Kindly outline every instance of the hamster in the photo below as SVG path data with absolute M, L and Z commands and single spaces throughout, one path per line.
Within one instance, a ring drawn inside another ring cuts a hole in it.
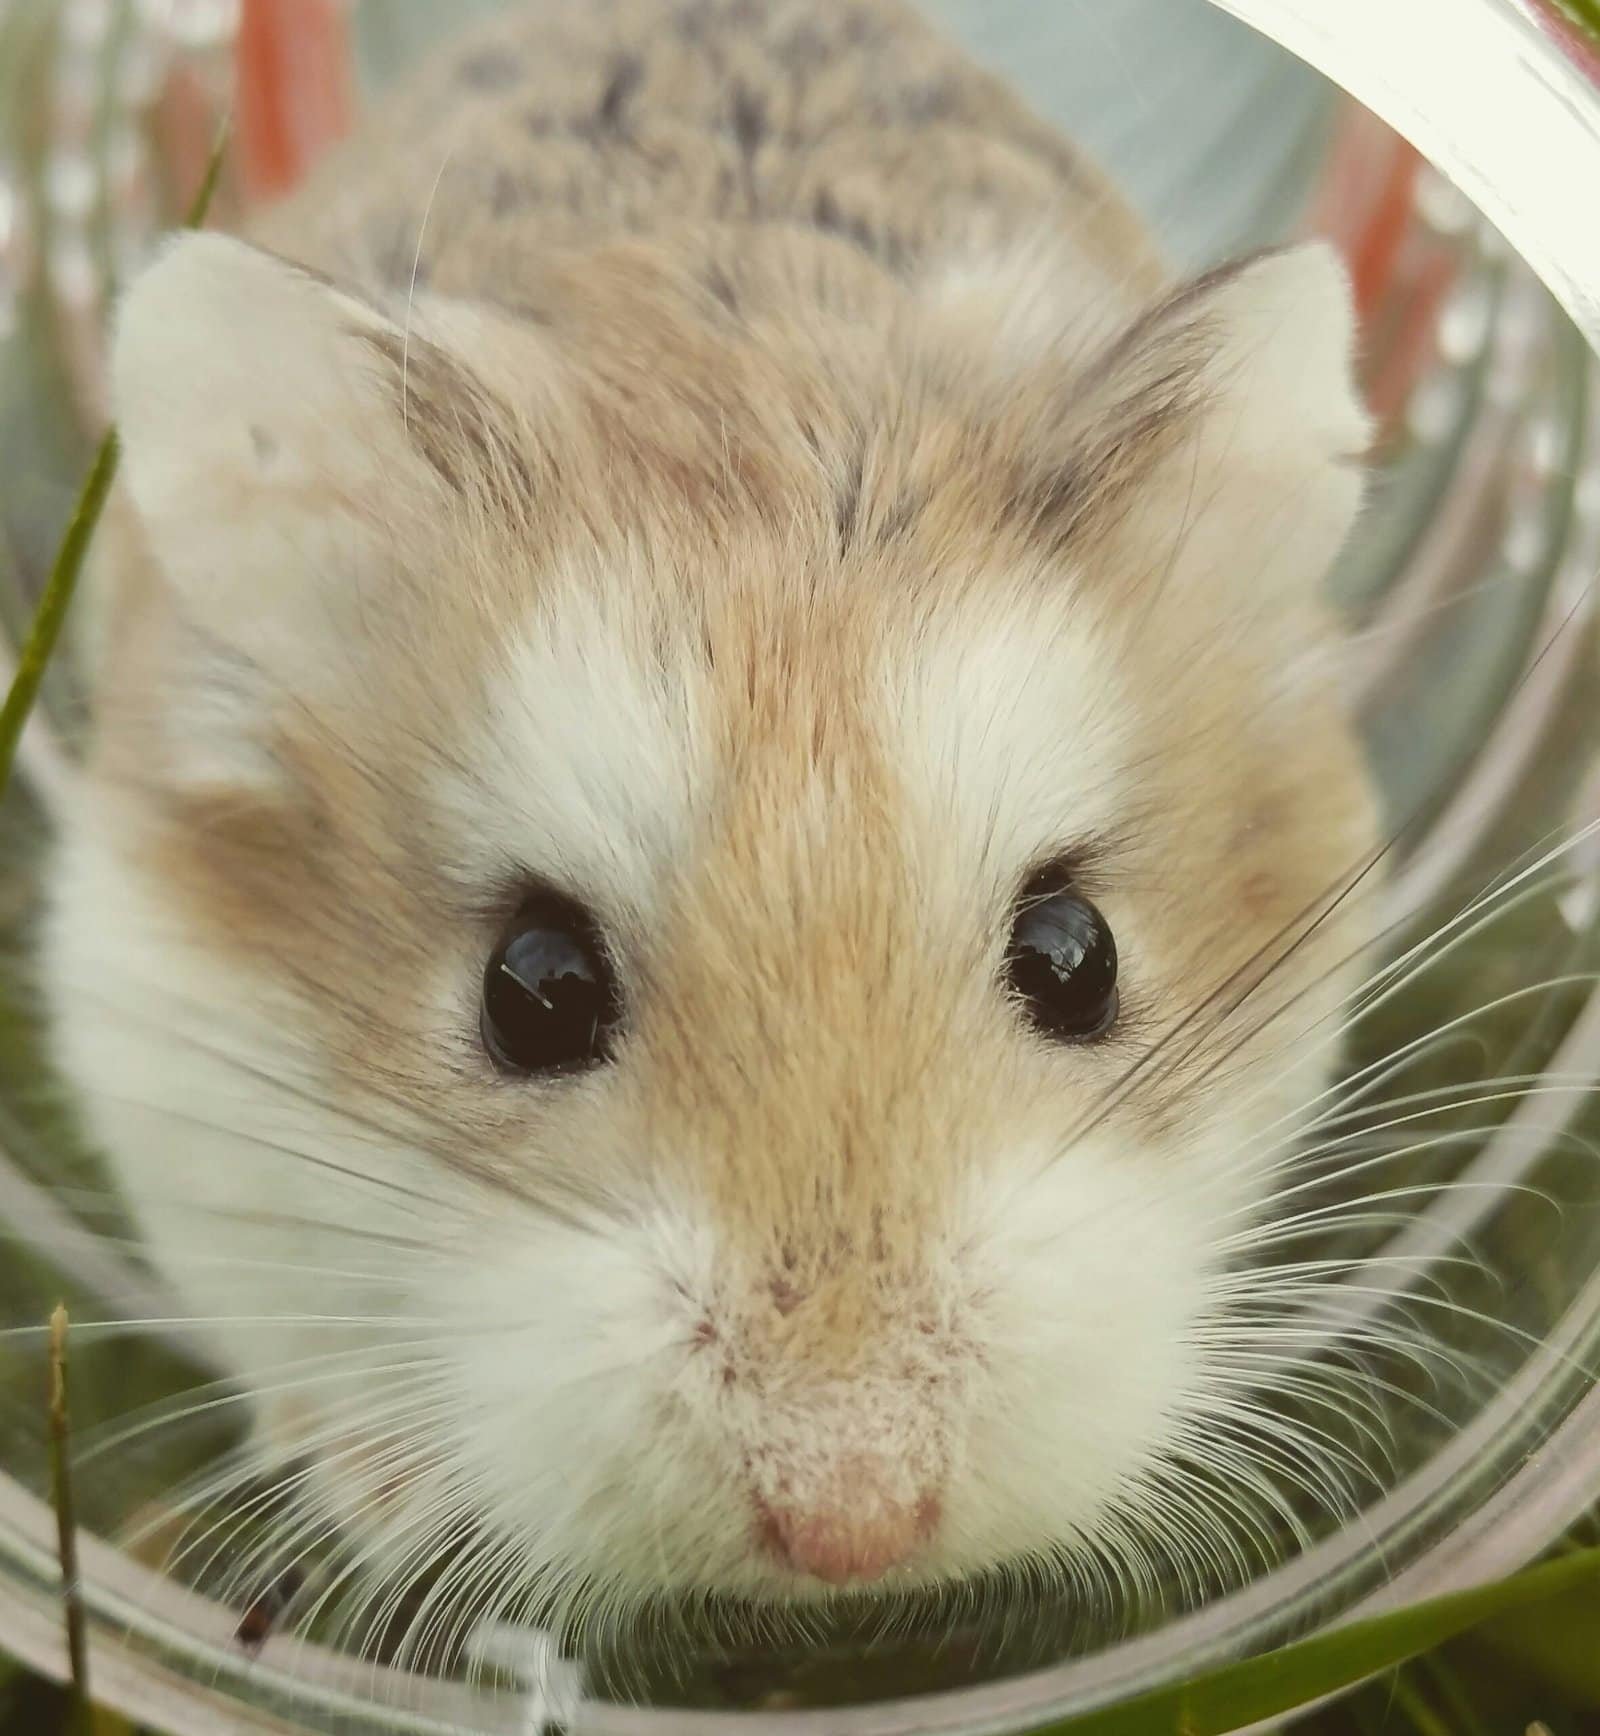
M 1338 644 L 1321 584 L 1359 509 L 1368 423 L 1352 378 L 1352 297 L 1333 252 L 1308 243 L 1177 281 L 1098 171 L 896 0 L 539 0 L 451 47 L 247 234 L 172 238 L 120 302 L 111 369 L 124 466 L 98 567 L 94 723 L 84 794 L 62 830 L 45 945 L 56 1052 L 148 1246 L 249 1400 L 260 1460 L 306 1467 L 288 1553 L 335 1525 L 374 1568 L 418 1569 L 472 1531 L 436 1610 L 623 1607 L 690 1592 L 784 1604 L 1174 1551 L 1221 1556 L 1253 1489 L 1283 1484 L 1302 1450 L 1250 1395 L 1270 1367 L 1271 1279 L 1241 1256 L 1333 1071 L 1341 1012 L 1375 921 L 1363 878 L 1379 836 L 1361 751 L 1319 666 Z

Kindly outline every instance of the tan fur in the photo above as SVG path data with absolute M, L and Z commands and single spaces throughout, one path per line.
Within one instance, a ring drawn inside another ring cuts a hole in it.
M 518 7 L 423 74 L 351 148 L 331 159 L 305 192 L 258 224 L 259 238 L 344 280 L 375 281 L 492 298 L 535 311 L 549 257 L 620 234 L 676 240 L 686 223 L 727 225 L 745 241 L 771 227 L 834 233 L 904 267 L 958 239 L 994 247 L 1013 237 L 1034 240 L 1045 211 L 1084 260 L 1144 294 L 1158 286 L 1159 270 L 1141 229 L 1097 170 L 925 25 L 902 0 L 630 0 L 539 0 Z
M 1071 1128 L 1098 1115 L 1149 1191 L 1196 1189 L 1183 1142 L 1210 1093 L 1273 1092 L 1288 1006 L 1326 1014 L 1367 931 L 1363 898 L 1344 898 L 1376 835 L 1357 748 L 1326 692 L 1265 701 L 1281 662 L 1324 633 L 1314 599 L 1171 581 L 1192 506 L 1184 487 L 1214 394 L 1211 284 L 1167 292 L 1146 242 L 1094 171 L 897 5 L 739 0 L 548 0 L 461 48 L 254 234 L 392 312 L 394 327 L 350 329 L 392 425 L 393 461 L 371 498 L 321 474 L 296 499 L 353 524 L 381 580 L 353 604 L 337 680 L 278 666 L 261 744 L 275 776 L 257 785 L 186 777 L 169 716 L 200 653 L 131 532 L 119 542 L 92 770 L 116 850 L 181 918 L 200 950 L 280 999 L 341 1100 L 393 1109 L 437 1161 L 492 1197 L 535 1207 L 635 1198 L 692 1199 L 721 1253 L 714 1293 L 685 1295 L 684 1358 L 760 1511 L 846 1526 L 845 1565 L 925 1535 L 968 1454 L 1000 1304 L 965 1272 L 969 1232 L 953 1202 L 983 1195 L 1000 1149 L 1067 1151 Z M 559 1103 L 488 1072 L 469 1021 L 442 1027 L 438 984 L 491 949 L 519 886 L 472 882 L 445 781 L 488 799 L 480 732 L 509 643 L 589 611 L 635 668 L 686 694 L 710 747 L 689 793 L 688 847 L 659 870 L 651 916 L 603 911 L 628 987 L 626 1035 L 612 1083 L 580 1082 Z M 1108 832 L 1049 839 L 1130 938 L 1123 1017 L 1110 1041 L 1061 1054 L 1028 1037 L 997 983 L 1017 892 L 1038 861 L 992 862 L 908 775 L 885 693 L 936 645 L 958 646 L 998 621 L 1025 643 L 1082 640 L 1104 673 L 1134 794 Z M 1007 298 L 1009 256 L 1060 292 L 1048 342 Z M 1193 1030 L 1160 1050 L 1158 1085 L 1121 1090 L 1164 1035 Z

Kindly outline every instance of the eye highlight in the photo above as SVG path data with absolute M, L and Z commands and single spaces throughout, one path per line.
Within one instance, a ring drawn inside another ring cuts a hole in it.
M 541 894 L 524 903 L 488 959 L 483 980 L 480 1025 L 483 1043 L 491 1058 L 505 1071 L 527 1074 L 567 1073 L 607 1061 L 621 1006 L 615 979 L 591 917 L 578 906 L 554 894 Z
M 1007 978 L 1035 1027 L 1044 1035 L 1061 1042 L 1089 1042 L 1106 1035 L 1115 1023 L 1119 1007 L 1117 948 L 1110 927 L 1096 905 L 1077 892 L 1046 881 L 1036 883 L 1025 896 L 1013 928 L 1006 959 Z

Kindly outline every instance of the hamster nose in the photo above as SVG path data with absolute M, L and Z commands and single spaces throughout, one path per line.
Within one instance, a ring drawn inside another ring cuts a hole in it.
M 906 1561 L 929 1539 L 940 1518 L 939 1496 L 929 1491 L 908 1499 L 891 1499 L 876 1487 L 870 1465 L 841 1465 L 836 1495 L 828 1501 L 799 1504 L 757 1499 L 758 1534 L 767 1552 L 791 1569 L 836 1586 L 874 1581 Z

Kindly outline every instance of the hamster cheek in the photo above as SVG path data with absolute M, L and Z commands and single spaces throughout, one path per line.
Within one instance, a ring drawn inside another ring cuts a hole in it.
M 686 1225 L 656 1216 L 643 1220 L 566 1221 L 515 1214 L 490 1232 L 469 1260 L 438 1274 L 431 1298 L 443 1325 L 449 1384 L 449 1452 L 489 1527 L 517 1540 L 528 1579 L 535 1583 L 592 1575 L 625 1587 L 694 1582 L 742 1551 L 749 1517 L 727 1493 L 734 1467 L 709 1463 L 703 1439 L 685 1426 L 685 1391 L 699 1342 L 691 1290 L 700 1290 L 706 1254 Z
M 1065 1550 L 1096 1540 L 1141 1504 L 1141 1493 L 1191 1408 L 1203 1375 L 1195 1336 L 1207 1313 L 1222 1204 L 1212 1166 L 1181 1150 L 1154 1150 L 1099 1133 L 1057 1153 L 1021 1153 L 970 1202 L 971 1256 L 965 1280 L 973 1296 L 988 1390 L 971 1411 L 963 1475 L 953 1482 L 948 1503 L 947 1547 L 955 1561 L 993 1561 L 1010 1555 Z

